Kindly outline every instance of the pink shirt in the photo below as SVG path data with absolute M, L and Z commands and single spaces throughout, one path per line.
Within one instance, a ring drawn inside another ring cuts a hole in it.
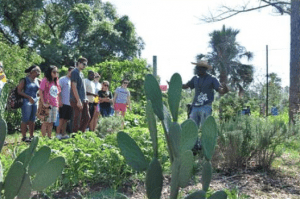
M 59 106 L 58 95 L 61 91 L 61 89 L 57 81 L 56 85 L 54 81 L 53 80 L 50 84 L 49 81 L 48 82 L 47 78 L 44 78 L 41 83 L 40 86 L 40 90 L 44 91 L 43 92 L 44 101 L 45 103 L 49 102 L 50 105 L 56 107 L 58 107 Z

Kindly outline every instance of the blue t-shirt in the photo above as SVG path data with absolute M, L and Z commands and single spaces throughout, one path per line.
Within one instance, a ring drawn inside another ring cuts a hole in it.
M 206 74 L 206 75 L 202 77 L 198 76 L 194 76 L 187 84 L 191 89 L 195 89 L 195 96 L 192 105 L 195 106 L 211 105 L 214 99 L 214 90 L 218 91 L 220 85 L 218 80 L 214 77 L 208 74 Z
M 82 72 L 80 72 L 78 68 L 76 68 L 72 71 L 71 76 L 71 82 L 73 82 L 77 83 L 77 90 L 79 97 L 80 100 L 82 101 L 86 99 L 86 88 L 83 80 L 84 76 Z M 70 97 L 70 101 L 72 102 L 76 102 L 76 99 L 73 93 L 72 89 L 71 88 Z

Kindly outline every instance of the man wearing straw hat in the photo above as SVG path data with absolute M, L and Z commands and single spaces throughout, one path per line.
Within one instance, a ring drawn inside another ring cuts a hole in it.
M 218 80 L 214 77 L 208 74 L 207 75 L 207 70 L 211 70 L 213 68 L 205 61 L 201 61 L 201 60 L 196 63 L 191 62 L 195 65 L 194 72 L 195 76 L 187 83 L 182 85 L 183 90 L 189 88 L 195 89 L 195 94 L 191 108 L 191 113 L 190 111 L 189 117 L 194 120 L 198 127 L 203 124 L 206 119 L 211 115 L 212 111 L 212 103 L 214 100 L 214 90 L 220 93 L 220 94 L 224 94 L 228 92 L 227 85 L 221 86 Z

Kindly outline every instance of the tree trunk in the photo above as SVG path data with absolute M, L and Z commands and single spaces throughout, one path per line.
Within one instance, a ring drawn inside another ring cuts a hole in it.
M 244 90 L 242 86 L 239 84 L 238 83 L 238 88 L 239 90 L 238 95 L 241 99 L 242 98 L 244 94 Z
M 220 74 L 220 80 L 219 80 L 221 85 L 226 84 L 227 84 L 228 80 L 227 76 L 227 72 L 224 70 L 222 70 Z
M 299 112 L 300 100 L 300 0 L 291 0 L 291 32 L 290 65 L 290 83 L 289 104 L 289 121 L 294 123 L 294 115 Z

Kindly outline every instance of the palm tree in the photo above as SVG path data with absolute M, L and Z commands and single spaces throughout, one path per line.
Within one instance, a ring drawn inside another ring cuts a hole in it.
M 246 51 L 245 47 L 241 46 L 236 40 L 236 37 L 240 31 L 229 28 L 225 28 L 224 24 L 222 28 L 223 29 L 214 31 L 208 35 L 212 38 L 210 39 L 209 45 L 212 50 L 207 56 L 209 63 L 214 67 L 212 72 L 214 75 L 218 75 L 221 84 L 228 84 L 239 91 L 239 95 L 242 96 L 244 90 L 253 80 L 253 65 L 242 64 L 240 60 L 245 56 L 249 62 L 253 57 L 253 53 Z

